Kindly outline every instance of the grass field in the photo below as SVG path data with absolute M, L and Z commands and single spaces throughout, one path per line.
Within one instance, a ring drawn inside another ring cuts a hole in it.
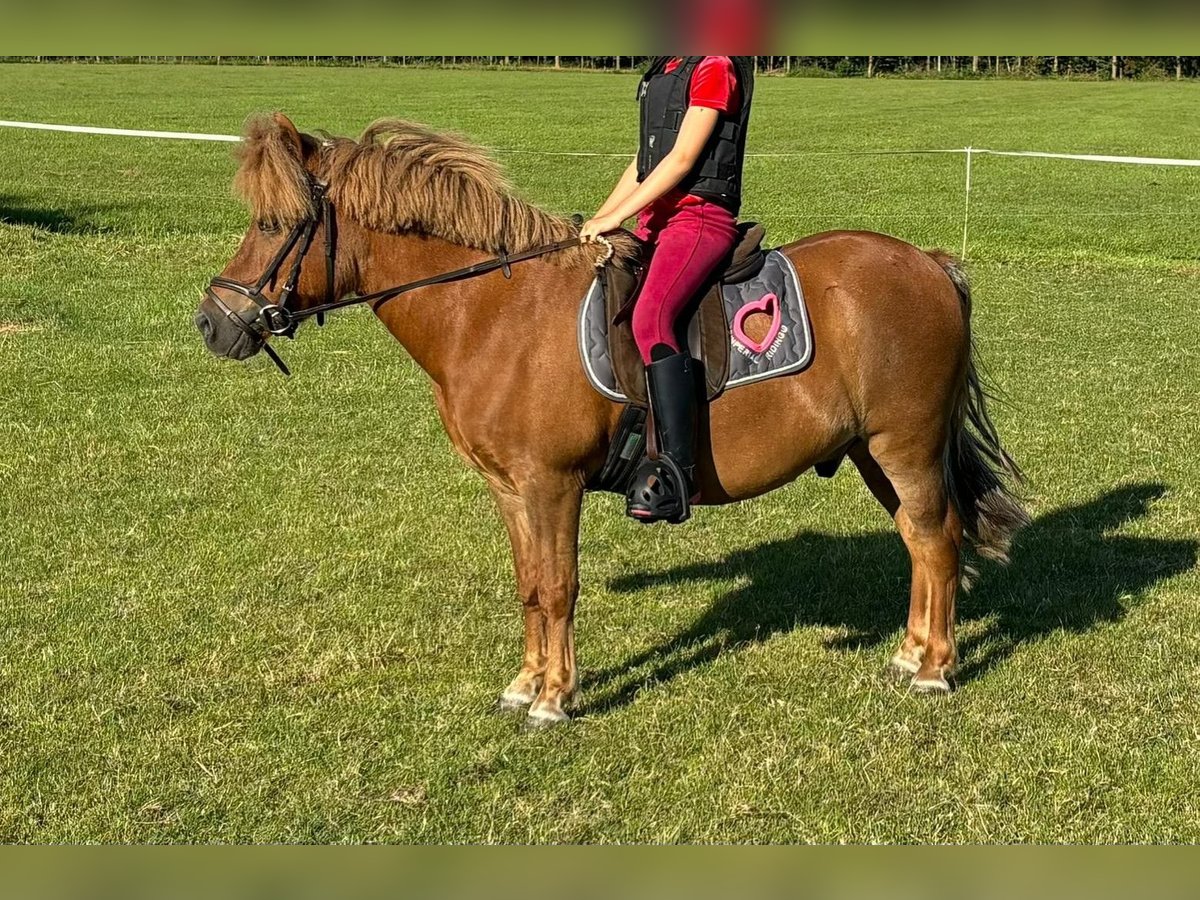
M 972 197 L 970 252 L 980 349 L 1010 403 L 995 410 L 1006 443 L 1028 471 L 1035 523 L 1020 539 L 1010 569 L 989 568 L 961 605 L 962 690 L 946 700 L 912 697 L 878 679 L 904 619 L 908 563 L 900 540 L 850 468 L 825 483 L 811 477 L 756 502 L 700 513 L 682 529 L 642 529 L 624 520 L 617 497 L 592 497 L 585 511 L 578 625 L 584 709 L 573 727 L 528 735 L 487 710 L 518 664 L 518 610 L 503 530 L 482 483 L 453 457 L 422 375 L 370 316 L 351 312 L 284 349 L 297 374 L 285 382 L 262 357 L 243 367 L 210 359 L 190 322 L 201 284 L 230 257 L 247 219 L 230 195 L 228 146 L 0 130 L 0 840 L 15 841 L 1194 841 L 1200 838 L 1200 582 L 1199 170 L 978 158 Z M 761 83 L 752 140 L 755 152 L 832 151 L 749 160 L 747 215 L 762 219 L 776 243 L 831 227 L 871 227 L 921 244 L 959 248 L 963 207 L 961 156 L 848 156 L 845 151 L 969 146 L 1187 157 L 1200 145 L 1200 84 L 943 82 L 775 79 Z M 283 107 L 302 127 L 354 133 L 376 116 L 397 114 L 461 130 L 504 150 L 630 150 L 634 143 L 633 77 L 612 75 L 361 70 L 0 66 L 0 118 L 234 133 L 248 112 Z M 524 194 L 556 211 L 593 210 L 621 168 L 620 160 L 503 153 Z

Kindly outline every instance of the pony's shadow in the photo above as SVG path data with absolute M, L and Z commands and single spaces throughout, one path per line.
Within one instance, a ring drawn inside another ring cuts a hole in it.
M 716 559 L 659 572 L 614 578 L 609 587 L 616 592 L 633 593 L 655 585 L 732 579 L 744 583 L 719 599 L 687 629 L 613 667 L 584 676 L 589 689 L 588 713 L 597 715 L 626 705 L 643 689 L 710 662 L 723 651 L 806 626 L 833 627 L 844 633 L 828 642 L 833 649 L 872 648 L 895 638 L 907 615 L 909 564 L 908 554 L 894 530 L 849 537 L 805 532 Z M 984 565 L 973 589 L 959 598 L 959 623 L 978 623 L 960 643 L 960 681 L 978 677 L 1022 646 L 1058 631 L 1083 632 L 1101 623 L 1118 621 L 1150 586 L 1195 567 L 1200 541 L 1121 536 L 1110 532 L 1147 515 L 1151 503 L 1167 491 L 1163 484 L 1146 483 L 1116 488 L 1084 504 L 1061 508 L 1040 517 L 1018 537 L 1009 568 Z
M 113 229 L 97 223 L 95 215 L 102 210 L 98 207 L 75 207 L 72 212 L 59 209 L 37 207 L 26 205 L 18 199 L 10 196 L 0 196 L 0 224 L 27 226 L 43 231 L 58 234 L 99 234 L 108 232 Z

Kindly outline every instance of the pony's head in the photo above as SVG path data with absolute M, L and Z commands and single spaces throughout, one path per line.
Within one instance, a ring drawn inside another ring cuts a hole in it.
M 279 114 L 250 120 L 238 150 L 239 164 L 233 188 L 249 207 L 253 220 L 232 260 L 210 285 L 194 319 L 209 349 L 218 356 L 242 360 L 262 351 L 270 334 L 291 334 L 288 317 L 272 318 L 279 306 L 294 314 L 360 289 L 359 250 L 367 244 L 367 234 L 419 234 L 486 253 L 515 252 L 577 236 L 579 227 L 566 218 L 548 213 L 516 196 L 496 161 L 485 150 L 458 136 L 399 119 L 377 120 L 357 140 L 301 134 L 286 116 Z M 594 251 L 581 247 L 554 255 L 549 261 L 564 265 L 591 264 Z M 619 256 L 637 252 L 631 235 L 613 235 Z M 372 256 L 373 263 L 386 270 L 386 253 Z
M 249 207 L 253 219 L 234 256 L 208 288 L 194 318 L 209 350 L 219 357 L 244 360 L 261 351 L 270 335 L 264 310 L 284 305 L 298 311 L 350 290 L 350 286 L 340 283 L 336 267 L 327 271 L 322 253 L 309 249 L 325 246 L 332 252 L 335 229 L 324 198 L 325 187 L 318 173 L 322 143 L 311 135 L 301 134 L 286 116 L 279 114 L 250 120 L 237 153 L 240 161 L 233 188 Z

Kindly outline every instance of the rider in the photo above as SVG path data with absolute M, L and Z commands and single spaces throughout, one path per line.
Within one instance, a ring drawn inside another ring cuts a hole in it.
M 717 267 L 729 256 L 737 240 L 736 218 L 741 200 L 742 167 L 754 79 L 752 57 L 699 56 L 683 57 L 655 56 L 637 91 L 640 104 L 640 143 L 638 153 L 596 215 L 581 228 L 583 242 L 617 229 L 631 215 L 638 214 L 637 236 L 650 245 L 653 255 L 633 312 L 632 329 L 646 372 L 648 391 L 658 440 L 659 460 L 644 460 L 634 475 L 627 496 L 627 513 L 641 521 L 683 522 L 689 515 L 695 475 L 697 398 L 692 362 L 677 333 L 678 319 Z

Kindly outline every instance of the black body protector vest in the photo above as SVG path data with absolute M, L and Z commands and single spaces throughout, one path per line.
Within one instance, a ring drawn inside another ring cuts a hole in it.
M 728 115 L 721 114 L 711 137 L 692 170 L 677 186 L 682 191 L 709 199 L 737 214 L 741 200 L 742 174 L 747 129 L 754 85 L 753 57 L 733 56 L 733 61 L 740 91 L 740 109 Z M 690 82 L 695 69 L 705 56 L 682 57 L 682 61 L 670 74 L 664 71 L 666 64 L 675 57 L 656 57 L 639 85 L 638 94 L 640 105 L 640 141 L 638 157 L 638 181 L 642 182 L 675 145 L 684 116 L 689 106 Z

